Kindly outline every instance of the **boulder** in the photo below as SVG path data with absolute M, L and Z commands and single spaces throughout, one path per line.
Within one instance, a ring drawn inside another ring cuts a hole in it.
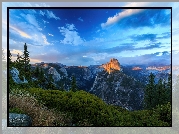
M 27 126 L 27 127 L 32 125 L 32 121 L 31 117 L 27 116 L 29 115 L 24 114 L 10 113 L 9 114 L 9 125 L 10 127 L 14 127 Z
M 24 83 L 28 83 L 28 82 L 23 75 L 23 81 L 20 80 L 19 76 L 19 72 L 16 68 L 12 67 L 12 70 L 11 68 L 10 73 L 12 76 L 13 81 L 18 84 Z

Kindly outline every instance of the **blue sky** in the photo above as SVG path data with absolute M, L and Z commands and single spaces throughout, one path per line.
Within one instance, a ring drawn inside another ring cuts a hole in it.
M 118 59 L 121 64 L 170 64 L 171 60 L 171 13 L 170 9 L 10 9 L 9 14 L 9 47 L 15 61 L 17 53 L 22 54 L 24 43 L 27 43 L 28 49 L 30 53 L 31 63 L 42 62 L 58 62 L 67 65 L 82 65 L 86 66 L 90 65 L 103 64 L 107 62 L 112 58 Z

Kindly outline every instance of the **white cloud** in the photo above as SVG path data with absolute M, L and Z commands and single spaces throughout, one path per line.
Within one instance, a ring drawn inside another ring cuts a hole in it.
M 18 32 L 22 37 L 23 37 L 31 39 L 31 36 L 23 31 L 17 28 L 10 25 L 8 26 L 13 30 L 15 30 L 10 32 Z M 17 33 L 15 33 L 15 34 L 16 34 Z
M 102 23 L 101 26 L 103 28 L 105 28 L 106 27 L 114 24 L 120 20 L 131 15 L 141 12 L 143 9 L 128 9 L 123 11 L 119 13 L 118 13 L 112 17 L 110 17 L 108 18 L 106 23 Z
M 79 16 L 78 20 L 83 22 L 84 20 L 80 17 Z
M 75 24 L 66 24 L 66 26 L 68 29 L 69 30 L 77 30 L 74 25 Z
M 19 53 L 20 56 L 21 54 L 22 56 L 23 52 L 19 50 L 13 49 L 12 51 L 11 49 L 11 54 L 17 55 Z
M 112 17 L 109 17 L 106 22 L 101 24 L 101 27 L 104 28 L 108 26 L 112 25 L 124 18 L 134 14 L 136 14 L 142 11 L 143 10 L 145 9 L 127 9 L 123 11 L 119 13 L 118 13 Z M 124 6 L 122 7 L 143 7 L 148 6 L 152 4 L 151 2 L 126 2 L 128 3 Z
M 16 20 L 13 20 L 10 24 L 10 36 L 12 40 L 16 40 L 18 42 L 28 42 L 28 44 L 31 44 L 35 46 L 42 46 L 51 45 L 53 44 L 49 43 L 45 35 L 41 32 L 42 30 L 39 25 L 37 21 L 35 16 L 30 14 L 24 15 L 26 14 L 21 14 L 21 15 L 27 22 L 28 23 L 24 22 L 16 22 Z M 14 46 L 15 46 L 16 43 L 12 42 L 11 45 Z M 15 23 L 16 24 L 15 26 L 11 25 Z M 19 37 L 18 35 L 19 34 L 23 37 Z M 24 37 L 26 38 L 21 38 Z
M 37 29 L 42 30 L 39 25 L 37 21 L 35 16 L 30 14 L 24 15 L 26 14 L 21 14 L 22 17 L 30 24 L 36 27 Z
M 46 13 L 40 10 L 40 13 L 43 17 L 45 14 Z
M 44 35 L 42 35 L 43 41 L 43 42 L 45 45 L 49 45 L 50 44 L 47 40 L 46 36 Z
M 53 18 L 57 20 L 60 20 L 60 18 L 55 16 L 55 15 L 52 11 L 48 11 L 47 9 L 47 18 L 50 18 L 48 19 Z
M 65 38 L 59 42 L 62 42 L 60 43 L 66 44 L 79 45 L 85 42 L 86 41 L 79 36 L 77 31 L 75 30 L 77 30 L 74 25 L 75 24 L 66 24 L 66 27 L 68 28 L 62 27 L 58 27 L 58 28 L 63 36 L 65 36 Z
M 44 24 L 49 23 L 48 21 L 43 20 Z
M 34 44 L 38 46 L 39 45 L 43 46 L 50 45 L 51 45 L 48 41 L 45 35 L 41 33 L 38 33 L 37 31 L 37 33 L 33 35 L 33 39 L 32 44 Z
M 52 34 L 48 33 L 49 36 L 55 36 Z

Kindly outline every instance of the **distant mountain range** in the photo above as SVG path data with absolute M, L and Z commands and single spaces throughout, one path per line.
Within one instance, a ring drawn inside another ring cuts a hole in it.
M 53 80 L 54 80 L 53 84 L 56 89 L 70 91 L 71 87 L 72 78 L 75 77 L 78 90 L 84 90 L 99 97 L 108 104 L 117 105 L 129 110 L 137 110 L 142 109 L 142 104 L 144 96 L 144 88 L 148 81 L 148 77 L 150 73 L 155 73 L 155 82 L 157 83 L 160 78 L 167 81 L 168 77 L 167 75 L 171 73 L 171 69 L 169 65 L 161 66 L 146 66 L 142 65 L 138 66 L 124 66 L 119 64 L 118 60 L 113 58 L 108 62 L 104 64 L 100 65 L 80 66 L 67 66 L 60 63 L 46 63 L 42 62 L 42 63 L 31 64 L 31 69 L 34 70 L 38 67 L 43 69 L 45 78 L 46 78 L 44 84 L 42 82 L 40 86 L 45 90 L 48 83 L 49 74 L 51 74 Z M 19 83 L 17 84 L 24 83 L 28 83 L 24 77 L 23 81 L 19 79 L 18 74 L 19 76 L 19 71 L 13 67 L 10 72 L 13 77 L 14 82 Z M 174 73 L 179 71 L 179 67 L 172 68 Z M 37 82 L 38 78 L 34 77 L 33 75 L 32 80 Z
M 168 75 L 171 71 L 170 65 L 160 66 L 121 66 L 118 60 L 113 58 L 107 63 L 101 65 L 79 66 L 67 66 L 60 63 L 43 63 L 45 62 L 40 63 L 32 64 L 32 69 L 35 69 L 37 66 L 41 68 L 45 71 L 45 75 L 51 74 L 55 82 L 55 86 L 56 86 L 60 89 L 64 89 L 68 91 L 71 87 L 72 76 L 76 77 L 76 81 L 78 89 L 87 91 L 103 99 L 106 103 L 121 106 L 129 110 L 136 110 L 142 108 L 142 104 L 144 93 L 144 85 L 147 83 L 148 75 L 153 72 L 156 76 L 155 81 L 157 82 L 160 78 L 167 79 Z

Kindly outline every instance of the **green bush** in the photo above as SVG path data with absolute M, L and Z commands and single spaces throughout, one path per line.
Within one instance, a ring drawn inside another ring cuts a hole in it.
M 172 124 L 172 118 L 171 120 L 172 116 L 171 108 L 172 110 L 171 105 L 169 101 L 168 103 L 163 105 L 159 105 L 154 109 L 153 110 L 153 114 L 155 114 L 158 118 L 160 120 L 164 122 L 167 122 L 170 127 Z
M 71 91 L 49 90 L 45 90 L 38 88 L 27 88 L 29 89 L 25 89 L 36 97 L 38 101 L 42 103 L 49 108 L 55 109 L 57 111 L 65 113 L 70 117 L 72 117 L 72 124 L 76 126 L 80 126 L 83 124 L 87 124 L 90 126 L 169 126 L 170 124 L 171 119 L 170 110 L 170 105 L 159 106 L 155 109 L 151 110 L 129 111 L 126 110 L 118 106 L 108 105 L 101 100 L 101 99 L 96 96 L 81 90 L 75 92 Z
M 26 112 L 25 112 L 20 109 L 15 107 L 16 108 L 9 108 L 9 113 L 13 113 L 22 114 L 26 114 Z

